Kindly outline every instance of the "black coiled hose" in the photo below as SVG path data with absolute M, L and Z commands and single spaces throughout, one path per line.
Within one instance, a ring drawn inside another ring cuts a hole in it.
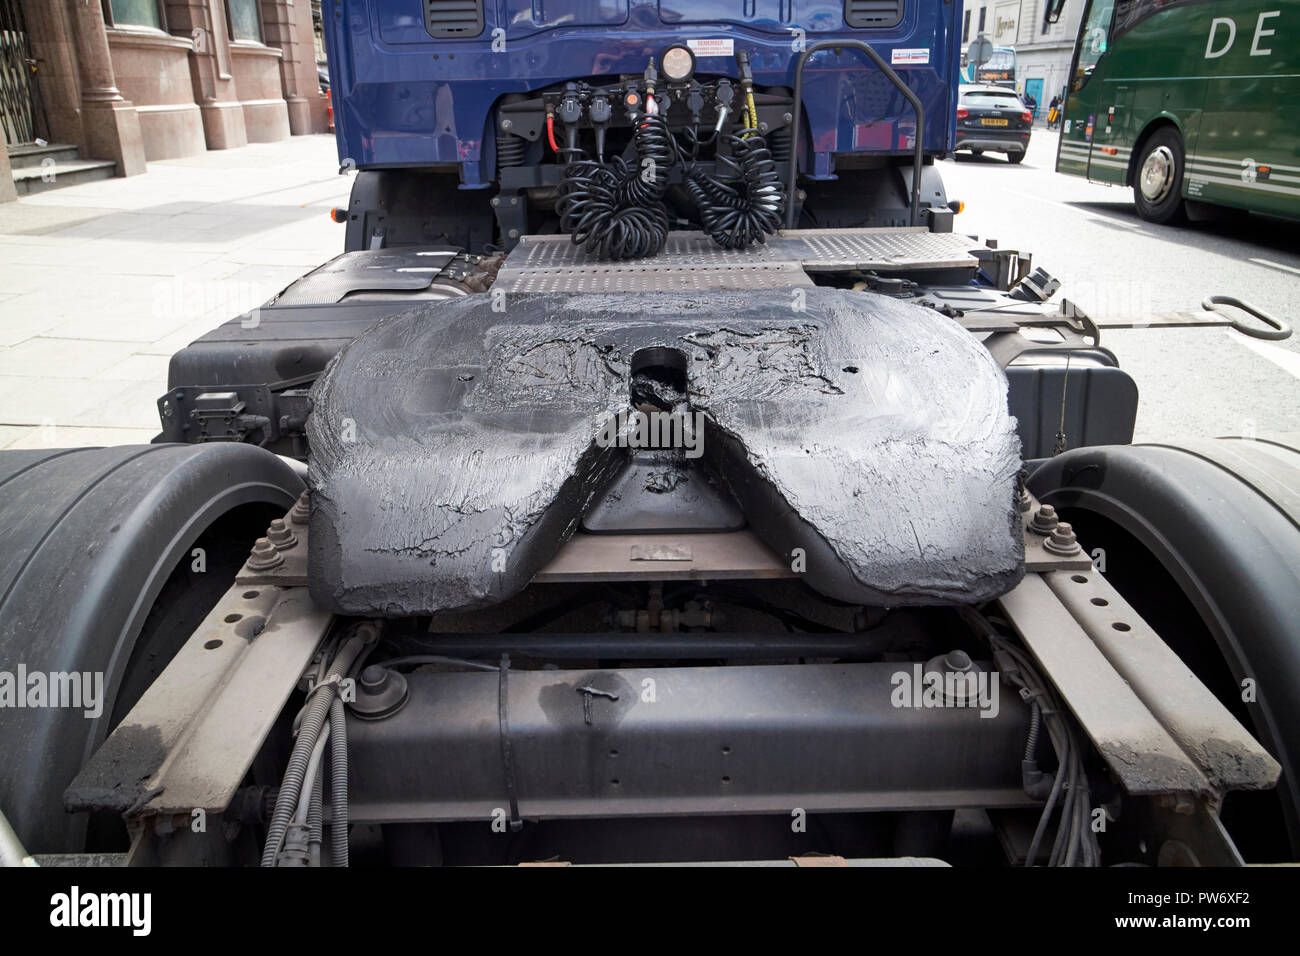
M 634 134 L 635 167 L 619 156 L 609 163 L 583 158 L 575 159 L 566 166 L 557 206 L 563 230 L 569 232 L 574 243 L 585 247 L 598 258 L 627 259 L 656 255 L 665 244 L 669 227 L 668 214 L 662 200 L 667 187 L 667 171 L 675 157 L 671 135 L 662 116 L 655 114 L 642 117 Z
M 755 242 L 761 243 L 781 226 L 782 190 L 774 159 L 764 139 L 754 130 L 750 129 L 723 137 L 731 156 L 719 153 L 717 163 L 720 173 L 712 177 L 693 167 L 688 170 L 685 179 L 687 190 L 698 209 L 702 225 L 714 241 L 725 248 L 741 249 Z
M 662 115 L 656 114 L 643 117 L 635 132 L 633 141 L 638 165 L 637 169 L 628 171 L 621 184 L 620 198 L 626 202 L 644 206 L 649 206 L 662 200 L 668 185 L 668 171 L 673 163 L 676 153 L 669 129 Z

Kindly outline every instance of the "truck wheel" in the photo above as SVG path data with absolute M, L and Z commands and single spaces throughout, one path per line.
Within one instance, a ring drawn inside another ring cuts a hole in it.
M 29 852 L 79 851 L 87 846 L 88 816 L 70 816 L 62 809 L 62 793 L 76 773 L 228 587 L 254 539 L 294 502 L 304 485 L 292 468 L 278 457 L 254 446 L 233 443 L 0 452 L 0 673 L 28 675 L 26 686 L 11 685 L 25 706 L 0 710 L 0 804 Z M 35 695 L 30 675 L 84 675 L 67 681 L 57 700 L 50 680 L 44 701 Z M 90 706 L 66 706 L 73 687 L 94 696 Z
M 1206 685 L 1283 766 L 1277 790 L 1229 793 L 1221 817 L 1247 860 L 1270 863 L 1300 857 L 1300 699 L 1294 692 L 1300 677 L 1300 449 L 1300 434 L 1262 439 L 1210 439 L 1158 445 L 1093 447 L 1072 450 L 1039 466 L 1029 478 L 1029 489 L 1073 524 L 1099 569 Z
M 1181 136 L 1175 128 L 1167 126 L 1158 130 L 1146 141 L 1134 173 L 1134 192 L 1137 211 L 1143 219 L 1158 223 L 1184 222 L 1185 216 L 1182 189 L 1185 167 L 1185 152 Z

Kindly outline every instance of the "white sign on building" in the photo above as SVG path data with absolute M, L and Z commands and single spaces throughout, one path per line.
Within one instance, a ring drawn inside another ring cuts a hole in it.
M 1000 46 L 1012 46 L 1016 44 L 1019 26 L 1020 4 L 1019 0 L 1012 0 L 1012 2 L 997 3 L 993 8 L 992 13 L 993 21 L 989 33 L 995 45 Z

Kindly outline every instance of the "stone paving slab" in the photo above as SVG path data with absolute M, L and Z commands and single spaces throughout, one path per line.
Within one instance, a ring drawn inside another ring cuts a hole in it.
M 165 391 L 168 360 L 175 351 L 230 318 L 265 301 L 298 276 L 342 251 L 343 227 L 330 221 L 329 209 L 346 204 L 352 177 L 340 175 L 333 136 L 315 135 L 150 164 L 148 174 L 53 189 L 0 206 L 0 449 L 148 442 L 159 431 L 155 400 Z

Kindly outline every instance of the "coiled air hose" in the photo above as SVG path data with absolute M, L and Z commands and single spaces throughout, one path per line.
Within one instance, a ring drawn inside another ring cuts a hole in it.
M 570 233 L 573 243 L 586 248 L 599 258 L 626 259 L 650 256 L 660 252 L 666 241 L 669 224 L 667 211 L 662 200 L 667 187 L 667 171 L 675 157 L 671 136 L 661 114 L 646 113 L 638 123 L 633 140 L 636 163 L 630 166 L 622 157 L 615 157 L 610 163 L 580 157 L 566 166 L 557 206 L 563 230 Z
M 755 129 L 749 128 L 723 137 L 731 155 L 719 153 L 717 158 L 718 176 L 709 176 L 692 166 L 685 175 L 686 188 L 696 206 L 704 229 L 717 244 L 729 249 L 741 249 L 755 242 L 762 243 L 781 226 L 782 189 L 774 160 L 763 137 Z
M 566 166 L 557 207 L 564 232 L 599 259 L 630 259 L 656 255 L 665 245 L 670 222 L 663 198 L 668 186 L 667 171 L 681 154 L 661 114 L 648 114 L 641 118 L 634 135 L 635 166 L 618 156 L 608 163 L 580 156 Z M 737 249 L 763 242 L 780 228 L 784 193 L 775 161 L 764 138 L 752 126 L 717 138 L 728 150 L 717 155 L 715 176 L 702 171 L 692 159 L 688 161 L 683 183 L 698 212 L 700 223 L 713 240 L 724 248 Z
M 562 226 L 574 244 L 584 246 L 598 258 L 627 259 L 656 255 L 666 243 L 670 220 L 664 200 L 668 185 L 668 171 L 677 159 L 684 163 L 683 185 L 696 206 L 700 223 L 715 242 L 727 249 L 741 249 L 776 232 L 781 224 L 783 191 L 773 154 L 762 136 L 748 53 L 742 49 L 735 54 L 740 77 L 742 129 L 724 136 L 722 131 L 731 110 L 731 81 L 719 81 L 714 132 L 706 141 L 718 144 L 713 174 L 706 173 L 698 163 L 698 149 L 707 142 L 697 133 L 702 99 L 688 106 L 696 122 L 686 130 L 687 144 L 685 154 L 660 111 L 668 100 L 654 97 L 658 74 L 653 58 L 645 70 L 644 112 L 635 118 L 632 146 L 633 164 L 620 156 L 607 163 L 604 158 L 605 122 L 610 117 L 606 100 L 600 118 L 593 112 L 597 156 L 590 160 L 577 146 L 577 126 L 566 125 L 567 137 L 563 148 L 555 141 L 555 110 L 547 106 L 546 123 L 548 142 L 565 168 L 556 205 Z M 567 92 L 560 113 L 568 124 L 581 114 L 581 105 Z M 789 154 L 789 137 L 777 131 L 779 152 Z M 640 96 L 629 87 L 626 102 L 635 108 Z

